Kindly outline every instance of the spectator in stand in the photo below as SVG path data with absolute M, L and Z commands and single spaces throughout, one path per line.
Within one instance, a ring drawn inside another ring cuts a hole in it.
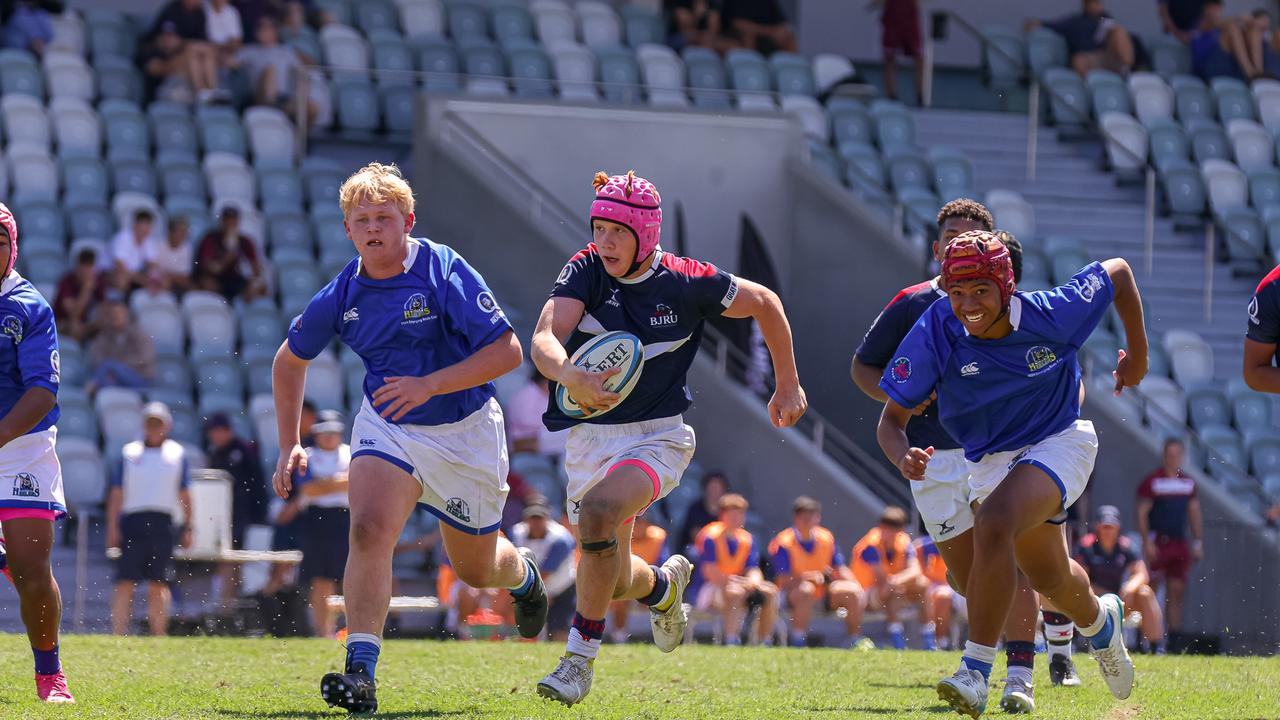
M 208 233 L 200 242 L 196 254 L 194 270 L 196 286 L 201 289 L 222 294 L 229 302 L 239 297 L 248 302 L 265 294 L 266 286 L 263 276 L 263 268 L 254 241 L 240 232 L 240 211 L 235 205 L 225 205 L 220 214 L 218 227 Z
M 153 92 L 158 88 L 167 99 L 190 101 L 188 93 L 194 92 L 196 100 L 203 103 L 217 99 L 222 96 L 218 88 L 218 65 L 217 48 L 208 41 L 208 27 L 205 11 L 200 0 L 172 0 L 159 14 L 150 36 L 143 46 L 142 65 L 151 79 Z
M 668 19 L 668 45 L 678 51 L 690 46 L 722 49 L 723 38 L 721 24 L 720 0 L 667 0 L 664 4 L 665 15 Z
M 904 605 L 911 603 L 919 604 L 923 608 L 928 582 L 920 568 L 910 536 L 905 531 L 907 516 L 902 507 L 890 506 L 883 511 L 877 525 L 854 545 L 851 555 L 851 569 L 855 578 L 865 593 L 867 609 L 884 609 L 892 646 L 902 651 L 906 646 L 904 628 L 899 618 Z
M 140 209 L 134 212 L 130 228 L 121 228 L 112 239 L 111 246 L 113 265 L 113 286 L 126 293 L 132 289 L 144 285 L 146 281 L 146 272 L 154 242 L 152 236 L 154 230 L 155 216 L 150 210 Z
M 154 375 L 155 365 L 155 350 L 150 336 L 137 325 L 119 292 L 111 291 L 104 295 L 104 300 L 98 307 L 98 330 L 88 346 L 91 378 L 86 385 L 86 392 L 92 395 L 101 387 L 114 386 L 142 389 L 147 387 Z
M 793 526 L 778 533 L 768 547 L 777 583 L 791 610 L 789 644 L 800 648 L 807 644 L 809 627 L 815 605 L 824 602 L 827 610 L 846 609 L 845 621 L 850 647 L 859 648 L 874 647 L 860 634 L 865 594 L 848 568 L 832 533 L 821 525 L 821 505 L 812 498 L 801 496 L 793 503 Z
M 53 306 L 59 335 L 72 338 L 83 343 L 91 330 L 90 321 L 97 307 L 103 300 L 107 283 L 101 276 L 97 268 L 97 253 L 91 248 L 84 248 L 77 254 L 75 267 L 67 272 L 59 281 Z
M 316 102 L 310 98 L 308 86 L 309 77 L 303 57 L 297 50 L 280 42 L 280 33 L 275 17 L 263 16 L 257 22 L 254 35 L 255 42 L 239 49 L 230 62 L 245 71 L 254 90 L 256 104 L 281 108 L 292 117 L 298 110 L 297 103 L 306 97 L 308 102 L 306 110 L 308 122 L 314 122 L 318 108 Z
M 925 604 L 922 629 L 923 646 L 925 650 L 951 649 L 951 619 L 956 595 L 949 582 L 945 562 L 931 536 L 924 532 L 912 543 L 923 574 L 929 583 L 925 594 Z
M 923 85 L 923 64 L 921 54 L 922 46 L 918 0 L 874 0 L 881 8 L 881 39 L 885 93 L 890 99 L 897 99 L 897 54 L 912 58 L 914 65 L 915 88 L 917 97 L 921 97 Z
M 272 551 L 298 551 L 302 550 L 303 525 L 300 504 L 293 502 L 298 495 L 299 489 L 295 486 L 290 489 L 288 497 L 283 500 L 271 494 L 268 512 L 273 528 Z M 304 399 L 300 415 L 299 434 L 301 446 L 305 448 L 314 446 L 313 428 L 316 421 L 316 406 L 310 399 Z M 287 563 L 272 563 L 268 581 L 263 591 L 263 595 L 270 596 L 275 595 L 287 585 L 291 585 L 291 572 L 295 566 Z
M 1163 31 L 1173 36 L 1181 42 L 1185 44 L 1189 43 L 1193 34 L 1199 29 L 1203 15 L 1206 0 L 1157 0 L 1158 13 L 1160 17 Z
M 392 587 L 393 596 L 403 594 L 400 588 L 402 581 L 423 579 L 432 567 L 431 558 L 441 539 L 439 520 L 419 504 L 411 513 L 393 550 L 392 563 L 393 572 Z
M 3 47 L 30 51 L 39 58 L 43 56 L 46 47 L 53 37 L 51 13 L 62 13 L 64 5 L 62 2 L 20 0 L 3 4 L 7 10 L 0 19 L 4 23 Z
M 765 55 L 778 51 L 796 52 L 796 38 L 789 25 L 778 0 L 725 0 L 723 8 L 723 26 L 732 40 L 749 49 L 754 49 Z
M 1194 479 L 1181 471 L 1186 448 L 1181 440 L 1174 438 L 1164 442 L 1163 466 L 1145 478 L 1137 489 L 1137 528 L 1143 539 L 1143 554 L 1150 572 L 1153 589 L 1165 584 L 1166 600 L 1165 614 L 1171 643 L 1178 640 L 1183 624 L 1183 608 L 1187 581 L 1191 567 L 1203 557 L 1203 531 L 1201 509 Z M 1188 529 L 1192 539 L 1188 542 Z
M 755 624 L 749 635 L 751 641 L 772 644 L 771 636 L 778 615 L 778 587 L 764 578 L 760 568 L 759 550 L 751 533 L 744 528 L 748 502 L 742 495 L 730 493 L 721 497 L 719 503 L 720 519 L 705 526 L 698 535 L 694 545 L 698 550 L 697 567 L 703 581 L 696 597 L 696 608 L 714 612 L 722 617 L 725 645 L 740 645 L 743 625 L 753 608 L 760 608 Z
M 717 520 L 719 516 L 719 502 L 721 497 L 729 491 L 730 487 L 726 476 L 721 471 L 708 471 L 701 479 L 701 497 L 689 505 L 685 513 L 680 532 L 673 547 L 681 551 L 692 547 L 697 534 L 708 524 Z
M 1193 72 L 1207 81 L 1220 76 L 1233 77 L 1244 80 L 1251 80 L 1261 76 L 1264 71 L 1262 63 L 1262 36 L 1250 18 L 1234 18 L 1225 15 L 1222 0 L 1206 0 L 1203 6 L 1199 26 L 1188 38 Z
M 236 7 L 227 0 L 205 0 L 206 30 L 207 39 L 215 48 L 220 65 L 226 66 L 242 45 L 244 37 L 240 13 Z
M 341 413 L 334 410 L 325 410 L 317 413 L 317 422 L 312 426 L 313 445 L 307 446 L 308 464 L 306 472 L 297 478 L 298 491 L 292 501 L 302 511 L 304 527 L 300 579 L 309 586 L 309 603 L 312 610 L 312 626 L 317 637 L 334 637 L 336 614 L 328 609 L 327 598 L 340 592 L 348 550 L 350 520 L 347 476 L 351 458 L 351 448 L 343 442 L 345 423 Z
M 121 462 L 113 475 L 107 501 L 107 547 L 118 549 L 117 576 L 112 602 L 112 628 L 115 635 L 126 635 L 129 629 L 134 592 L 138 583 L 147 583 L 149 631 L 154 635 L 167 635 L 171 599 L 169 585 L 174 579 L 174 546 L 191 547 L 190 525 L 177 523 L 192 517 L 188 465 L 183 445 L 167 437 L 172 425 L 171 413 L 164 403 L 154 402 L 143 407 L 143 439 L 125 444 Z
M 633 522 L 631 552 L 651 565 L 660 566 L 669 558 L 669 551 L 666 542 L 668 537 L 666 530 L 653 523 L 646 515 L 639 515 Z M 627 629 L 630 613 L 639 604 L 635 601 L 627 600 L 611 602 L 612 621 L 611 640 L 617 644 L 624 644 L 631 638 Z
M 1142 614 L 1141 630 L 1150 650 L 1164 654 L 1164 634 L 1162 614 L 1157 597 L 1149 584 L 1149 577 L 1140 553 L 1121 532 L 1121 516 L 1118 508 L 1110 504 L 1099 507 L 1092 532 L 1081 538 L 1074 552 L 1075 560 L 1087 571 L 1095 594 L 1113 593 L 1120 596 L 1127 610 L 1134 609 Z
M 1104 69 L 1125 75 L 1134 68 L 1135 60 L 1134 41 L 1130 33 L 1107 13 L 1101 0 L 1083 0 L 1080 13 L 1065 16 L 1053 21 L 1029 20 L 1025 23 L 1025 29 L 1043 26 L 1062 36 L 1067 45 L 1073 69 L 1083 77 L 1094 69 Z
M 534 367 L 530 367 L 529 382 L 514 394 L 504 411 L 507 427 L 507 435 L 511 443 L 512 454 L 529 453 L 558 459 L 562 457 L 568 434 L 567 430 L 555 432 L 549 431 L 542 422 L 542 416 L 548 406 L 549 396 L 549 381 Z
M 232 549 L 243 550 L 245 535 L 249 525 L 265 523 L 268 504 L 268 492 L 257 450 L 251 443 L 238 437 L 227 415 L 219 412 L 210 416 L 205 425 L 209 468 L 227 472 L 231 478 L 232 503 L 231 514 L 232 535 L 231 540 Z M 221 581 L 220 599 L 224 610 L 229 610 L 239 586 L 240 564 L 227 562 L 220 565 L 218 574 Z
M 190 288 L 192 280 L 193 249 L 189 240 L 189 222 L 185 216 L 177 216 L 170 219 L 165 242 L 154 241 L 149 251 L 149 273 L 164 289 L 177 293 L 183 292 Z
M 524 520 L 512 528 L 511 539 L 516 547 L 529 549 L 534 553 L 543 576 L 549 607 L 545 626 L 549 640 L 560 642 L 567 640 L 570 625 L 575 612 L 576 592 L 575 586 L 576 572 L 575 552 L 577 543 L 572 533 L 551 518 L 550 508 L 544 504 L 536 503 L 525 507 L 523 514 Z

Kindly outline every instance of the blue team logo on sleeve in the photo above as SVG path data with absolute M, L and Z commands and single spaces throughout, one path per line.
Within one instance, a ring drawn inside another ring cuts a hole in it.
M 1096 292 L 1103 288 L 1103 281 L 1095 274 L 1091 273 L 1082 279 L 1079 292 L 1082 298 L 1087 302 L 1092 302 L 1095 296 Z
M 910 359 L 906 357 L 899 357 L 892 362 L 891 369 L 891 376 L 895 383 L 901 384 L 905 383 L 910 379 L 912 372 Z
M 431 311 L 427 305 L 426 296 L 422 293 L 414 293 L 404 302 L 403 311 L 404 324 L 412 322 L 419 322 L 431 315 Z
M 6 315 L 0 322 L 0 333 L 11 338 L 15 345 L 22 342 L 23 336 L 22 324 L 16 316 L 10 315 Z
M 1028 350 L 1025 357 L 1029 371 L 1033 373 L 1037 373 L 1051 366 L 1056 363 L 1058 359 L 1053 350 L 1045 346 L 1034 346 Z
M 490 292 L 484 291 L 477 296 L 477 305 L 484 313 L 491 313 L 498 309 L 496 301 Z

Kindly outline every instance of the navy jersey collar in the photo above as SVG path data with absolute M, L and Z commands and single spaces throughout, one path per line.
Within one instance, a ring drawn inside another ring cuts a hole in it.
M 663 252 L 660 250 L 655 250 L 648 269 L 639 276 L 630 279 L 616 278 L 619 283 L 626 284 L 637 284 L 653 276 L 660 265 L 661 259 Z

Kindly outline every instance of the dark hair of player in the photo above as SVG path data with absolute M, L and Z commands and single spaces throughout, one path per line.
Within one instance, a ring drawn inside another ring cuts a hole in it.
M 948 219 L 955 218 L 968 219 L 982 224 L 985 230 L 994 231 L 994 219 L 989 210 L 979 202 L 968 198 L 958 198 L 947 203 L 942 207 L 937 216 L 936 223 L 940 229 Z

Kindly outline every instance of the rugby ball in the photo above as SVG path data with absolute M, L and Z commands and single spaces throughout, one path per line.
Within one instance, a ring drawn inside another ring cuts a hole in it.
M 619 395 L 621 399 L 613 407 L 620 405 L 634 388 L 641 374 L 644 362 L 643 346 L 638 338 L 630 333 L 615 331 L 602 334 L 588 341 L 575 351 L 569 360 L 576 366 L 591 372 L 602 372 L 618 366 L 623 370 L 605 381 L 604 388 Z M 592 412 L 578 406 L 564 386 L 558 386 L 556 396 L 558 406 L 565 415 L 574 419 L 585 419 L 601 416 L 610 411 Z

